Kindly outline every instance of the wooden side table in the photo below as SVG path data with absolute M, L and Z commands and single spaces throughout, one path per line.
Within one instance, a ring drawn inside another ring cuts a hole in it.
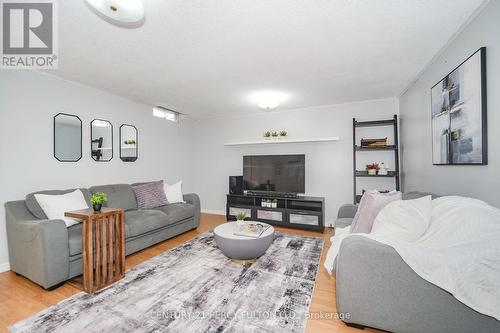
M 119 280 L 124 277 L 125 269 L 125 243 L 124 220 L 124 209 L 102 208 L 101 212 L 94 212 L 93 209 L 87 209 L 69 212 L 64 213 L 66 217 L 74 218 L 82 220 L 82 243 L 83 265 L 83 290 L 89 293 L 93 293 Z

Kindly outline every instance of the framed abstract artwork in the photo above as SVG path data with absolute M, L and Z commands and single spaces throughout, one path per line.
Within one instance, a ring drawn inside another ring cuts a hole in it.
M 432 157 L 434 165 L 487 165 L 487 116 L 486 93 L 486 48 L 482 47 L 431 88 Z

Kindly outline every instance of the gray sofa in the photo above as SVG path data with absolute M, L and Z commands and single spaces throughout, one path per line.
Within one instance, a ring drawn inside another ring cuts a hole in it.
M 351 236 L 342 242 L 336 261 L 336 295 L 337 309 L 339 313 L 350 314 L 344 320 L 348 325 L 361 328 L 366 326 L 394 332 L 500 332 L 500 322 L 493 318 L 476 312 L 457 300 L 449 293 L 418 276 L 402 259 L 396 251 L 391 247 L 361 236 Z M 341 227 L 350 225 L 357 209 L 356 205 L 344 205 L 339 209 L 336 227 Z M 429 194 L 420 192 L 412 192 L 403 195 L 403 199 L 410 199 Z
M 67 228 L 63 220 L 48 220 L 46 216 L 34 197 L 33 193 L 27 195 L 25 200 L 15 201 L 5 203 L 8 243 L 11 270 L 31 280 L 47 289 L 51 289 L 69 279 L 82 274 L 82 223 Z M 187 194 L 183 196 L 186 203 L 176 203 L 149 210 L 138 210 L 136 198 L 131 185 L 124 184 L 95 186 L 88 189 L 81 189 L 90 207 L 90 197 L 92 193 L 99 192 L 107 193 L 108 197 L 107 206 L 115 208 L 123 208 L 125 212 L 125 224 L 126 256 L 185 232 L 197 228 L 200 222 L 200 204 L 199 197 L 195 194 Z M 35 192 L 48 194 L 63 194 L 74 190 L 55 190 Z

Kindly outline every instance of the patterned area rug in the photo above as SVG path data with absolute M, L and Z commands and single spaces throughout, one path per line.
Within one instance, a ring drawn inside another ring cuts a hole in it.
M 207 232 L 171 250 L 165 252 L 127 271 L 125 278 L 93 295 L 80 293 L 44 311 L 10 327 L 11 332 L 180 332 L 304 332 L 306 323 L 306 317 L 314 287 L 323 243 L 322 238 L 276 233 L 276 238 L 268 251 L 253 264 L 248 266 L 236 265 L 223 255 L 215 244 L 213 233 Z

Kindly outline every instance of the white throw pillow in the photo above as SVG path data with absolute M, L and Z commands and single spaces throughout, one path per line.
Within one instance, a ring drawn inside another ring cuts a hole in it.
M 46 215 L 50 219 L 63 219 L 67 227 L 68 227 L 81 222 L 81 220 L 64 217 L 64 213 L 66 212 L 84 209 L 88 209 L 89 207 L 81 190 L 76 190 L 66 194 L 58 195 L 34 194 L 35 198 Z
M 167 184 L 167 182 L 164 182 L 164 188 L 168 203 L 170 204 L 175 203 L 186 203 L 183 199 L 182 186 L 182 181 L 180 181 L 172 185 Z
M 401 200 L 390 203 L 382 209 L 375 219 L 372 229 L 371 234 L 381 236 L 392 239 L 401 240 L 409 242 L 414 242 L 424 234 L 430 225 L 432 213 L 432 199 L 430 195 L 412 200 Z

